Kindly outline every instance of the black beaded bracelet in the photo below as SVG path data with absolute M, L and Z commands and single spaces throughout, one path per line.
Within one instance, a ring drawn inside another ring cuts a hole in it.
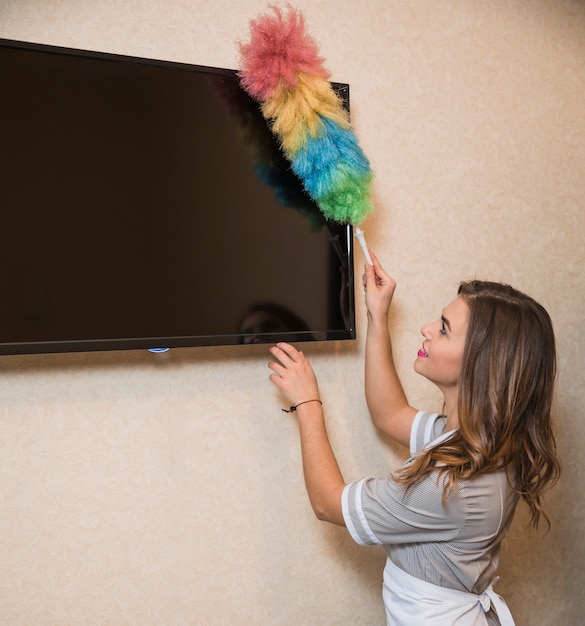
M 300 405 L 312 402 L 318 402 L 322 405 L 323 404 L 321 400 L 317 399 L 311 399 L 313 400 L 308 400 L 297 404 L 290 407 L 290 409 L 280 409 L 283 411 L 288 413 L 295 412 Z

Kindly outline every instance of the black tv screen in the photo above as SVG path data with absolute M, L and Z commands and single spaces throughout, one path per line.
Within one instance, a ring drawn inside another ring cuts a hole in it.
M 355 338 L 352 226 L 326 221 L 290 169 L 255 102 L 241 89 L 236 70 L 215 68 L 0 40 L 0 189 L 3 243 L 0 247 L 0 354 L 11 354 L 224 345 L 277 341 L 319 341 Z M 349 97 L 348 85 L 332 84 L 347 104 Z

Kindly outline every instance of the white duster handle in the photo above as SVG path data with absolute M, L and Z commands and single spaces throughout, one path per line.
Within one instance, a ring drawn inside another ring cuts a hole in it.
M 368 264 L 373 265 L 373 263 L 366 244 L 364 232 L 360 227 L 356 226 L 354 229 L 354 234 L 357 239 Z

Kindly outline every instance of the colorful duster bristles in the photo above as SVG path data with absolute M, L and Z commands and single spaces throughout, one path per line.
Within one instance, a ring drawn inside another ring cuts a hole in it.
M 347 113 L 328 80 L 329 72 L 325 69 L 315 41 L 306 33 L 303 15 L 288 5 L 286 16 L 278 7 L 271 7 L 273 13 L 261 16 L 250 23 L 251 40 L 246 44 L 240 44 L 241 64 L 240 75 L 242 86 L 250 95 L 261 103 L 262 114 L 268 121 L 295 173 L 301 180 L 306 190 L 327 219 L 356 226 L 356 235 L 363 235 L 358 226 L 373 209 L 371 198 L 371 186 L 373 175 L 368 161 L 351 129 Z M 369 262 L 371 262 L 364 243 L 360 241 Z

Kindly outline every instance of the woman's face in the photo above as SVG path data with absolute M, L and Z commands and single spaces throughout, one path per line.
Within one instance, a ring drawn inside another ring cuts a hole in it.
M 457 388 L 468 326 L 469 308 L 464 299 L 459 296 L 446 307 L 438 320 L 422 327 L 421 332 L 424 338 L 422 346 L 418 353 L 414 366 L 415 371 L 424 376 L 444 391 L 450 388 Z

